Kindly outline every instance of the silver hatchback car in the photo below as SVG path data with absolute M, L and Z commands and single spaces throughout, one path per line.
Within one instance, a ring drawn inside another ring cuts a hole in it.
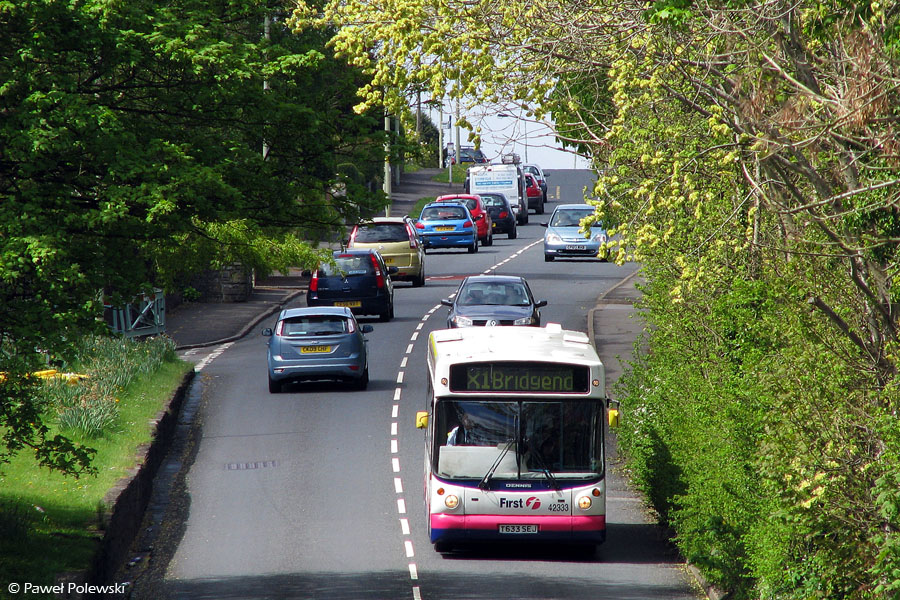
M 284 384 L 296 381 L 323 380 L 338 380 L 350 382 L 356 389 L 366 389 L 369 378 L 367 355 L 367 343 L 363 334 L 373 331 L 372 325 L 360 325 L 349 308 L 343 307 L 286 308 L 279 315 L 274 329 L 265 328 L 261 334 L 270 338 L 268 342 L 268 381 L 270 394 L 281 392 Z
M 582 204 L 563 204 L 556 207 L 548 223 L 541 223 L 547 230 L 544 235 L 543 246 L 544 260 L 551 263 L 555 258 L 568 257 L 584 257 L 597 258 L 601 245 L 607 242 L 609 233 L 601 223 L 595 223 L 587 236 L 581 232 L 581 220 L 594 214 L 595 210 L 593 206 Z

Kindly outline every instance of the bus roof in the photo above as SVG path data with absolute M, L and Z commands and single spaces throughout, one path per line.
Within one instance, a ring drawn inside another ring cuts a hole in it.
M 430 336 L 431 351 L 436 361 L 492 361 L 496 360 L 513 361 L 530 361 L 541 360 L 581 364 L 595 364 L 601 362 L 587 335 L 579 331 L 565 330 L 557 323 L 548 323 L 543 327 L 474 327 L 438 330 L 432 332 Z

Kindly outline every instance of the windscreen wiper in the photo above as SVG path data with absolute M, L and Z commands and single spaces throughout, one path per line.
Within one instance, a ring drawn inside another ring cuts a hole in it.
M 515 443 L 515 438 L 510 438 L 490 468 L 479 483 L 478 487 L 483 490 L 487 490 L 491 479 L 494 473 L 499 466 L 503 459 Z
M 540 472 L 544 474 L 550 483 L 553 489 L 558 492 L 562 489 L 558 481 L 553 475 L 544 459 L 537 452 L 529 453 L 530 457 L 534 458 L 540 468 Z

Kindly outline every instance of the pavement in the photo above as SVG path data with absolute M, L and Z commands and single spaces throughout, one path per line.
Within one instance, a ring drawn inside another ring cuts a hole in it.
M 236 340 L 259 328 L 264 321 L 271 318 L 286 304 L 305 294 L 308 279 L 295 272 L 284 275 L 274 275 L 255 283 L 249 299 L 238 303 L 188 302 L 166 312 L 167 335 L 174 339 L 178 351 L 211 346 Z M 640 295 L 634 284 L 640 281 L 639 273 L 635 273 L 600 297 L 596 306 L 588 315 L 588 333 L 593 336 L 601 359 L 607 367 L 607 382 L 614 382 L 624 367 L 624 362 L 630 358 L 634 340 L 643 328 L 643 323 L 634 314 L 633 303 Z M 462 186 L 436 183 L 431 180 L 439 169 L 422 169 L 416 172 L 404 174 L 401 182 L 392 192 L 391 216 L 405 215 L 420 198 L 462 191 Z

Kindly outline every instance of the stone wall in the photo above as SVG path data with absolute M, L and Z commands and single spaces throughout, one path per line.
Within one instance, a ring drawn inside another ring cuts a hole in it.
M 243 302 L 248 300 L 251 294 L 253 285 L 252 271 L 240 264 L 233 264 L 222 269 L 205 271 L 198 275 L 192 280 L 191 284 L 200 294 L 199 302 Z

